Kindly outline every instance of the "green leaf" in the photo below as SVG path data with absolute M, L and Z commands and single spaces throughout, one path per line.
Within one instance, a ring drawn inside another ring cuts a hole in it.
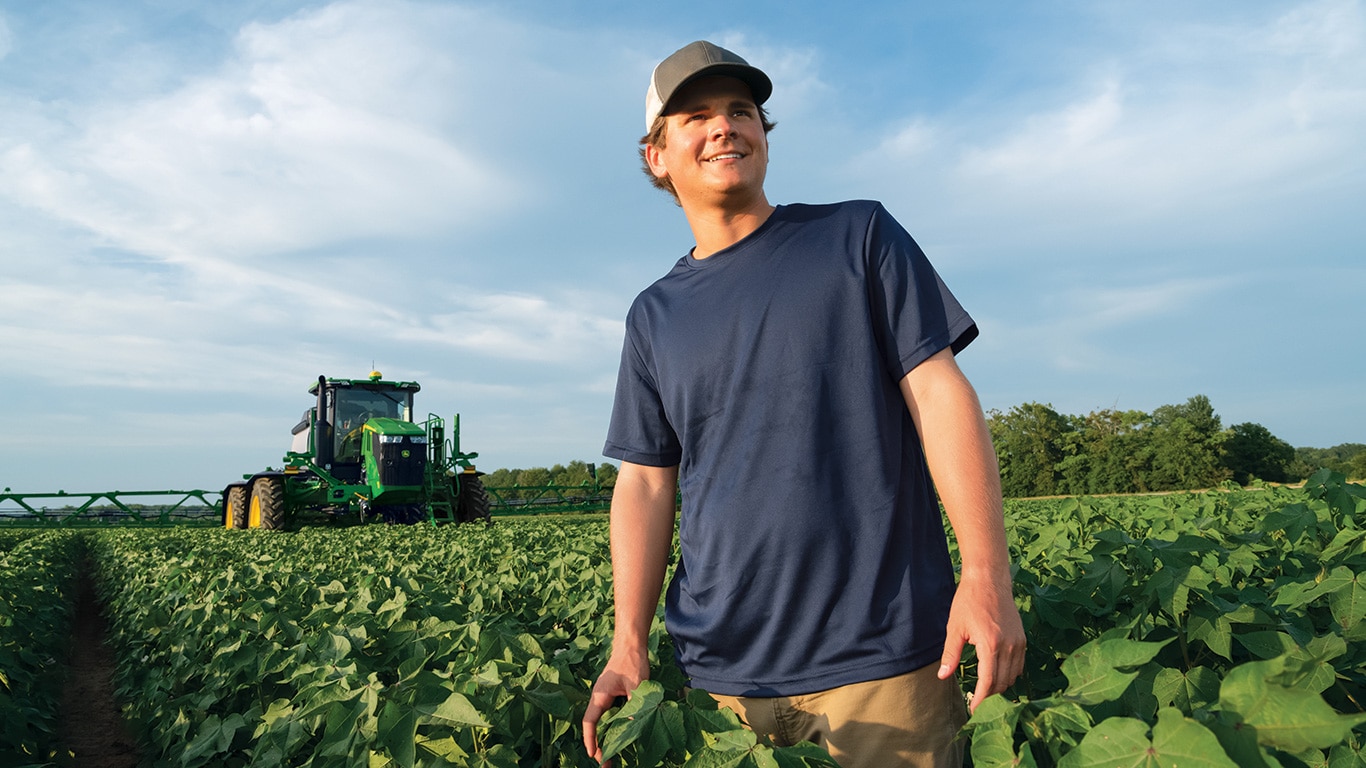
M 449 763 L 460 765 L 465 764 L 468 754 L 452 736 L 443 736 L 439 738 L 430 738 L 420 734 L 416 736 L 416 746 L 424 751 Z
M 469 756 L 463 764 L 472 768 L 520 768 L 517 756 L 511 749 L 502 744 L 498 744 L 484 751 L 475 753 Z
M 780 764 L 774 756 L 772 748 L 758 743 L 756 735 L 747 729 L 741 729 L 708 735 L 709 744 L 703 749 L 697 752 L 684 764 L 684 768 L 780 768 Z M 642 759 L 640 765 L 657 765 Z
M 1325 749 L 1345 740 L 1353 727 L 1366 721 L 1366 713 L 1343 715 L 1335 711 L 1314 691 L 1273 682 L 1286 672 L 1289 656 L 1274 660 L 1247 663 L 1234 668 L 1225 677 L 1221 686 L 1219 704 L 1220 709 L 1238 714 L 1243 722 L 1256 728 L 1260 744 L 1294 752 L 1312 748 Z
M 1089 642 L 1064 660 L 1061 668 L 1070 683 L 1063 695 L 1084 704 L 1093 705 L 1120 698 L 1139 672 L 1127 671 L 1150 661 L 1170 640 L 1158 643 L 1118 639 L 1103 639 Z
M 1276 658 L 1297 649 L 1297 645 L 1291 637 L 1283 632 L 1265 631 L 1237 634 L 1235 639 L 1257 659 L 1267 659 Z
M 1265 750 L 1259 746 L 1255 728 L 1241 722 L 1235 714 L 1227 712 L 1215 712 L 1204 720 L 1204 724 L 1215 734 L 1224 750 L 1235 763 L 1243 768 L 1280 768 L 1279 763 L 1269 756 Z
M 773 757 L 780 768 L 840 768 L 826 750 L 809 742 L 803 741 L 792 746 L 773 749 Z
M 1215 615 L 1212 620 L 1208 615 L 1192 615 L 1187 626 L 1187 638 L 1192 641 L 1201 641 L 1213 652 L 1227 660 L 1232 660 L 1232 641 L 1233 633 L 1232 626 L 1227 617 L 1222 614 Z
M 645 680 L 633 691 L 627 703 L 619 710 L 603 719 L 602 758 L 605 761 L 620 754 L 628 747 L 634 745 L 638 751 L 640 765 L 658 765 L 671 750 L 684 747 L 685 742 L 684 717 L 676 702 L 664 700 L 663 687 L 656 680 Z
M 387 702 L 380 711 L 378 724 L 377 745 L 387 750 L 398 765 L 409 768 L 414 765 L 416 758 L 416 735 L 418 723 L 418 714 L 415 709 L 393 702 Z
M 203 764 L 199 758 L 218 754 L 220 750 L 219 746 L 223 723 L 217 715 L 210 715 L 202 721 L 194 739 L 185 750 L 181 757 L 181 765 L 198 765 Z
M 445 700 L 435 706 L 427 705 L 421 705 L 415 708 L 423 715 L 422 721 L 459 726 L 472 726 L 486 728 L 492 726 L 480 713 L 467 697 L 458 692 L 451 692 Z
M 1198 666 L 1185 673 L 1178 669 L 1166 668 L 1157 673 L 1153 688 L 1153 692 L 1160 706 L 1171 705 L 1185 712 L 1191 712 L 1196 709 L 1206 707 L 1218 700 L 1220 679 L 1217 673 L 1207 667 Z
M 1020 714 L 1025 710 L 1026 704 L 1012 702 L 1002 696 L 997 695 L 985 698 L 972 714 L 966 727 L 972 735 L 968 750 L 975 766 L 1013 765 L 1017 759 L 1015 748 L 1015 733 Z
M 1076 744 L 1079 738 L 1094 727 L 1093 719 L 1082 706 L 1070 701 L 1064 701 L 1042 711 L 1034 718 L 1033 725 L 1044 736 L 1045 740 L 1056 743 Z
M 1167 708 L 1160 711 L 1150 739 L 1148 725 L 1140 720 L 1129 718 L 1111 718 L 1100 723 L 1083 738 L 1082 742 L 1059 761 L 1059 768 L 1084 768 L 1104 766 L 1108 768 L 1164 768 L 1171 765 L 1186 768 L 1239 768 L 1225 752 L 1215 735 L 1202 725 L 1184 717 L 1177 709 Z
M 1329 605 L 1334 618 L 1345 631 L 1351 631 L 1366 615 L 1366 583 L 1363 583 L 1362 574 L 1349 572 L 1350 576 L 1345 583 L 1330 594 Z M 1344 567 L 1334 568 L 1334 575 L 1343 570 L 1349 570 Z

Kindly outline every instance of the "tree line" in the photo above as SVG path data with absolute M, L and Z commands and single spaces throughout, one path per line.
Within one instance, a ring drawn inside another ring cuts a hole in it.
M 1000 465 L 1003 493 L 1008 497 L 1134 493 L 1207 488 L 1231 481 L 1243 486 L 1257 481 L 1283 483 L 1302 481 L 1323 467 L 1353 478 L 1366 478 L 1366 444 L 1349 443 L 1329 448 L 1294 448 L 1259 424 L 1248 422 L 1224 428 L 1208 397 L 1199 394 L 1180 405 L 1164 405 L 1152 411 L 1102 409 L 1082 416 L 1060 414 L 1049 405 L 1031 401 L 1006 411 L 988 410 L 988 425 Z M 592 485 L 607 489 L 615 485 L 617 469 L 613 464 L 575 461 L 546 468 L 498 469 L 483 476 L 484 486 L 495 488 Z
M 618 469 L 610 463 L 592 464 L 581 461 L 571 461 L 567 465 L 557 464 L 549 468 L 542 467 L 510 469 L 502 468 L 485 474 L 482 479 L 484 486 L 492 488 L 511 488 L 515 486 L 530 488 L 549 486 L 579 486 L 596 482 L 600 488 L 614 487 Z
M 1325 467 L 1355 478 L 1366 477 L 1366 445 L 1352 443 L 1325 449 L 1292 447 L 1259 424 L 1248 422 L 1224 428 L 1208 397 L 1199 394 L 1180 405 L 1164 405 L 1149 413 L 1136 410 L 1103 409 L 1081 416 L 1060 414 L 1049 405 L 1031 402 L 1004 411 L 988 411 L 988 423 L 1000 466 L 1004 494 L 1009 497 L 1149 492 L 1213 487 L 1230 480 L 1244 486 L 1255 481 L 1296 482 Z

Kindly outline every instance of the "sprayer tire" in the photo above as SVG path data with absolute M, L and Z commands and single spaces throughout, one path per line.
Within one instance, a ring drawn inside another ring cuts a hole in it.
M 227 490 L 224 498 L 225 504 L 225 527 L 231 529 L 246 529 L 248 525 L 248 508 L 247 487 L 242 484 L 231 485 Z
M 252 516 L 259 520 L 260 528 L 266 530 L 280 530 L 284 528 L 283 482 L 277 477 L 258 477 L 252 484 L 251 504 L 252 508 Z
M 491 508 L 491 503 L 488 495 L 479 476 L 474 474 L 465 474 L 460 477 L 460 490 L 458 519 L 462 522 L 473 522 L 481 519 L 488 525 L 492 525 Z

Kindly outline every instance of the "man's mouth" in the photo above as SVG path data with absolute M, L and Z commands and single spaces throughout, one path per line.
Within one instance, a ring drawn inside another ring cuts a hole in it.
M 720 160 L 735 159 L 741 159 L 745 156 L 740 153 L 724 153 L 707 159 L 707 162 L 715 162 Z

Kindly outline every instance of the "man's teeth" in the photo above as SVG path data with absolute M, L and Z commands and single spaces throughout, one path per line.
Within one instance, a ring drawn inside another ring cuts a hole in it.
M 730 153 L 726 154 L 722 154 L 712 158 L 707 162 L 713 162 L 718 160 L 731 159 L 739 159 L 743 156 L 738 153 Z

